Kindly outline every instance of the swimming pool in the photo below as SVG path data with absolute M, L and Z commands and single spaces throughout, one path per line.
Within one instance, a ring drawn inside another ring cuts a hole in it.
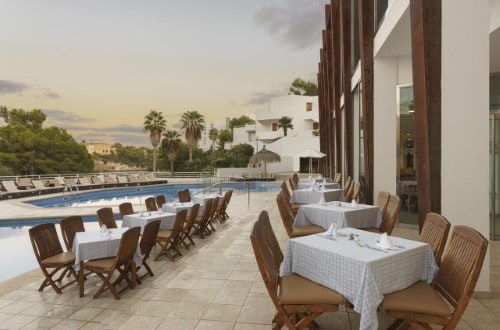
M 61 217 L 51 217 L 53 218 L 29 219 L 16 219 L 0 221 L 0 264 L 9 265 L 0 272 L 0 282 L 9 279 L 38 267 L 31 245 L 28 234 L 28 229 L 41 223 L 56 223 L 58 233 L 60 233 L 59 224 Z M 78 193 L 70 199 L 65 196 L 57 196 L 29 201 L 25 202 L 45 208 L 58 207 L 67 207 L 76 202 L 85 204 L 97 202 L 104 200 L 108 205 L 113 202 L 117 202 L 124 198 L 131 199 L 138 196 L 148 196 L 162 194 L 166 196 L 167 200 L 177 198 L 177 190 L 188 188 L 193 194 L 206 188 L 206 186 L 199 184 L 169 184 L 167 185 L 148 186 L 142 187 L 120 188 Z M 248 188 L 253 192 L 279 191 L 280 187 L 278 183 L 266 183 L 253 182 L 249 183 L 226 183 L 221 186 L 212 187 L 212 192 L 224 191 L 231 189 L 242 192 L 246 192 Z M 93 215 L 83 217 L 87 230 L 98 230 L 97 218 Z M 116 222 L 121 226 L 121 221 Z M 61 244 L 64 241 L 60 237 Z M 9 251 L 16 251 L 10 254 Z

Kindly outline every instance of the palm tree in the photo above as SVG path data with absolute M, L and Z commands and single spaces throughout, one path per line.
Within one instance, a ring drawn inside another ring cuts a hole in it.
M 219 136 L 218 128 L 212 127 L 209 132 L 209 138 L 212 142 L 211 148 L 213 152 L 215 145 L 215 144 Z
M 153 147 L 153 172 L 157 171 L 156 170 L 157 150 L 158 145 L 161 141 L 161 135 L 163 131 L 165 131 L 167 123 L 161 112 L 155 110 L 151 110 L 149 114 L 145 116 L 145 120 L 143 126 L 145 132 L 149 132 L 150 136 L 150 140 Z
M 180 138 L 180 134 L 177 131 L 173 130 L 168 130 L 163 134 L 164 138 L 163 140 L 163 144 L 166 150 L 166 154 L 168 159 L 170 162 L 171 172 L 173 176 L 174 170 L 174 163 L 177 157 L 177 154 L 179 146 L 181 142 Z
M 201 132 L 205 127 L 205 123 L 204 116 L 196 111 L 188 111 L 183 113 L 181 119 L 182 128 L 185 129 L 185 136 L 189 151 L 189 161 L 192 161 L 192 153 L 201 138 Z
M 282 116 L 278 121 L 278 128 L 283 128 L 284 136 L 287 136 L 287 130 L 289 129 L 293 129 L 294 126 L 293 126 L 292 122 L 293 118 L 286 116 Z

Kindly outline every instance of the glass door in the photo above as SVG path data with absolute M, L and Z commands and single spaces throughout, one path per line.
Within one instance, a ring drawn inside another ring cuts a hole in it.
M 490 238 L 494 240 L 500 239 L 500 202 L 499 198 L 500 176 L 500 112 L 490 113 L 490 130 L 489 153 L 490 171 L 489 175 L 490 179 L 489 191 L 490 201 Z
M 417 181 L 416 164 L 417 162 L 415 150 L 415 110 L 413 95 L 413 85 L 402 85 L 397 87 L 397 113 L 399 130 L 397 148 L 397 193 L 401 200 L 400 223 L 418 225 L 418 212 Z

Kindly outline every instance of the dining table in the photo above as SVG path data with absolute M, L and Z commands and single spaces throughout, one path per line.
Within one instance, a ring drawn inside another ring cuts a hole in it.
M 201 204 L 200 205 L 200 207 L 204 206 L 206 201 L 206 200 L 211 199 L 215 199 L 213 198 L 219 197 L 219 203 L 221 203 L 223 198 L 223 196 L 219 194 L 215 193 L 210 193 L 212 194 L 204 194 L 192 195 L 191 199 L 192 199 L 193 202 Z
M 336 291 L 343 295 L 348 301 L 352 303 L 356 312 L 360 313 L 360 330 L 374 330 L 378 328 L 377 309 L 386 294 L 406 288 L 419 281 L 431 282 L 438 270 L 432 251 L 427 243 L 392 236 L 388 237 L 394 245 L 389 249 L 379 247 L 380 234 L 347 227 L 336 231 L 338 236 L 328 236 L 323 233 L 295 238 L 289 240 L 280 272 L 281 276 L 296 274 Z
M 85 260 L 89 260 L 105 258 L 115 257 L 119 247 L 122 235 L 130 228 L 126 227 L 122 227 L 120 228 L 113 228 L 105 230 L 78 232 L 75 235 L 73 243 L 72 250 L 75 254 L 75 262 L 73 267 L 75 271 L 79 273 L 79 296 L 84 297 L 84 283 L 85 279 L 84 274 L 84 264 Z M 138 244 L 134 257 L 134 261 L 137 267 L 142 265 L 142 260 L 140 248 Z
M 379 227 L 381 222 L 381 214 L 378 206 L 363 204 L 352 205 L 352 203 L 340 202 L 327 202 L 321 203 L 303 205 L 299 208 L 294 221 L 294 226 L 315 225 L 328 229 L 332 223 L 336 225 L 336 228 L 342 228 L 347 227 L 360 228 Z
M 160 229 L 164 229 L 168 230 L 172 229 L 176 217 L 176 213 L 165 212 L 161 210 L 160 211 L 142 212 L 126 215 L 123 218 L 122 227 L 130 227 L 128 228 L 137 227 L 141 227 L 141 236 L 143 232 L 145 225 L 153 221 L 157 220 L 161 221 L 160 225 Z
M 188 210 L 188 214 L 190 212 L 189 211 L 196 202 L 192 201 L 190 202 L 182 202 L 184 203 L 178 202 L 171 202 L 163 204 L 161 208 L 162 211 L 165 212 L 177 214 L 179 211 L 184 210 Z M 199 209 L 198 210 L 198 215 L 202 214 L 204 209 L 204 206 L 200 205 Z
M 291 196 L 291 204 L 308 204 L 317 203 L 321 201 L 322 199 L 327 202 L 334 201 L 343 201 L 344 197 L 342 189 L 313 189 L 310 188 L 306 189 L 297 189 L 292 191 Z
M 329 189 L 340 189 L 341 187 L 339 183 L 335 183 L 321 182 L 301 182 L 299 181 L 298 185 L 298 189 L 305 189 L 313 187 Z

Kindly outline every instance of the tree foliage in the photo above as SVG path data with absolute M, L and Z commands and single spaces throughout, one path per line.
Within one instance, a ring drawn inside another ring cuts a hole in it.
M 180 122 L 181 120 L 182 127 L 185 131 L 185 137 L 189 150 L 189 158 L 191 162 L 193 158 L 193 151 L 198 146 L 198 142 L 201 138 L 201 133 L 205 127 L 205 121 L 204 116 L 196 111 L 188 111 L 183 113 Z
M 163 149 L 165 149 L 166 156 L 170 164 L 170 170 L 173 174 L 174 170 L 174 163 L 177 157 L 179 147 L 181 143 L 180 136 L 178 132 L 174 130 L 169 130 L 163 134 L 164 138 L 162 142 Z
M 219 131 L 219 150 L 224 150 L 225 143 L 228 142 L 232 142 L 233 140 L 233 136 L 230 130 L 225 129 Z
M 0 128 L 0 163 L 6 171 L 13 171 L 16 175 L 70 173 L 87 173 L 93 171 L 93 162 L 84 145 L 79 144 L 63 129 L 54 126 L 46 128 L 42 127 L 46 117 L 42 111 L 37 109 L 30 111 L 19 109 L 13 109 L 9 111 L 5 108 L 1 112 L 1 116 L 8 124 Z
M 278 128 L 283 128 L 284 136 L 287 136 L 287 130 L 289 129 L 293 129 L 294 125 L 292 124 L 293 118 L 286 116 L 284 116 L 278 119 Z
M 248 124 L 255 124 L 255 120 L 245 115 L 244 115 L 230 119 L 229 123 L 229 127 L 231 130 L 235 127 L 240 127 L 244 126 Z
M 318 88 L 316 84 L 315 83 L 306 81 L 300 78 L 297 78 L 292 81 L 291 86 L 289 90 L 292 95 L 316 96 L 318 95 Z
M 149 132 L 150 136 L 150 140 L 153 147 L 153 171 L 157 171 L 156 170 L 157 148 L 161 140 L 161 134 L 165 131 L 167 123 L 161 112 L 155 110 L 151 110 L 148 115 L 145 116 L 145 120 L 143 124 L 144 131 Z

